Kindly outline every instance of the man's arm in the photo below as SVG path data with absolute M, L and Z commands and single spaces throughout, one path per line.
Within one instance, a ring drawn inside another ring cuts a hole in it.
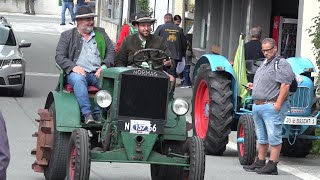
M 160 36 L 160 32 L 162 28 L 163 25 L 160 25 L 160 27 L 159 25 L 154 33 L 154 35 L 159 36 Z
M 279 96 L 278 96 L 277 100 L 274 104 L 274 108 L 279 111 L 280 111 L 282 104 L 287 98 L 289 90 L 290 85 L 283 83 L 281 83 Z
M 114 64 L 115 54 L 115 50 L 112 42 L 109 37 L 104 30 L 105 44 L 106 42 L 105 57 L 104 62 L 107 66 L 108 67 L 112 67 Z
M 8 141 L 7 133 L 4 120 L 2 115 L 0 111 L 0 180 L 6 179 L 6 170 L 9 164 L 10 158 L 9 144 Z
M 115 67 L 123 67 L 127 66 L 128 62 L 128 53 L 127 48 L 128 40 L 128 36 L 123 42 L 116 56 L 115 61 Z
M 76 65 L 71 59 L 67 58 L 68 54 L 69 44 L 70 38 L 67 38 L 67 36 L 66 32 L 61 34 L 58 44 L 57 43 L 56 54 L 55 59 L 57 64 L 68 74 L 69 74 Z

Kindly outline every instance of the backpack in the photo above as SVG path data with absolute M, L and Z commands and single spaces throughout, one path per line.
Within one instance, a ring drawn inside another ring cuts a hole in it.
M 291 93 L 295 93 L 297 91 L 298 85 L 297 81 L 295 77 L 296 76 L 294 76 L 290 86 L 289 88 L 289 92 Z M 279 57 L 277 57 L 275 62 L 274 69 L 275 67 L 275 71 L 277 71 L 279 62 L 281 58 Z

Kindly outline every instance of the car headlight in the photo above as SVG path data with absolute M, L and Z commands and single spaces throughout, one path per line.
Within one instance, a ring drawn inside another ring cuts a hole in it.
M 21 67 L 22 65 L 22 60 L 20 59 L 13 59 L 11 63 L 11 66 L 14 67 Z
M 0 63 L 0 68 L 4 69 L 8 67 L 9 67 L 11 60 L 3 60 L 1 65 L 1 60 Z
M 184 115 L 188 112 L 189 108 L 189 105 L 187 101 L 183 99 L 179 98 L 178 98 L 174 100 L 172 104 L 172 109 L 174 113 L 180 116 Z
M 96 102 L 100 107 L 105 108 L 110 106 L 112 102 L 112 97 L 110 93 L 108 91 L 104 90 L 101 90 L 97 92 L 95 96 Z

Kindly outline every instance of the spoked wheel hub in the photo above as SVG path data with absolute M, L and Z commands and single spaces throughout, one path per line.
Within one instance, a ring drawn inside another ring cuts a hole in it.
M 244 155 L 244 150 L 245 152 L 244 145 L 244 137 L 245 135 L 243 125 L 241 124 L 239 128 L 239 135 L 237 139 L 237 142 L 239 146 L 239 151 L 242 158 Z
M 208 86 L 205 80 L 202 80 L 199 85 L 197 89 L 195 101 L 195 124 L 197 135 L 202 139 L 204 139 L 205 138 L 207 133 L 209 120 L 209 116 L 210 106 L 209 107 L 210 102 Z

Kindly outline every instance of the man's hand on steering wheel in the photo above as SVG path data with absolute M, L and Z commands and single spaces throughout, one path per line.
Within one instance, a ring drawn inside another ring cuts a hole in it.
M 168 66 L 172 67 L 173 66 L 173 62 L 171 58 L 169 57 L 170 58 L 166 59 L 163 60 L 164 66 Z

